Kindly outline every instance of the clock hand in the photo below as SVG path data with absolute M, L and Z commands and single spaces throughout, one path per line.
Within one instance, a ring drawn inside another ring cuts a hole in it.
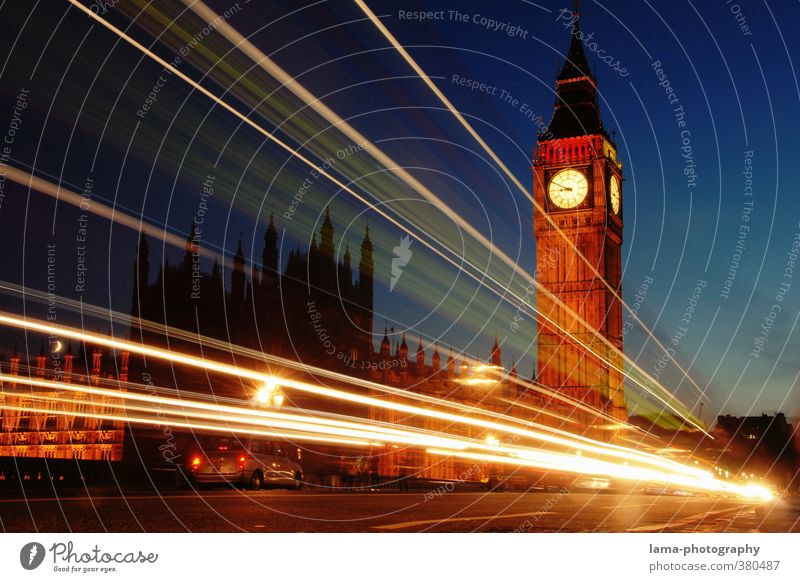
M 572 191 L 572 190 L 571 186 L 570 188 L 566 187 L 559 183 L 557 182 L 553 181 L 550 183 L 557 185 L 555 186 L 559 186 L 562 190 Z

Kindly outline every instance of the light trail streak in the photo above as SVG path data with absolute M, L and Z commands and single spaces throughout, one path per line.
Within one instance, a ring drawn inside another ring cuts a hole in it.
M 154 413 L 153 408 L 109 402 L 95 403 L 86 403 L 78 399 L 62 399 L 67 402 L 88 404 L 94 408 L 115 408 L 123 410 L 127 420 L 137 422 L 142 418 L 161 418 L 161 424 L 177 425 L 173 418 L 183 419 L 184 425 L 196 425 L 196 421 L 212 421 L 201 426 L 212 427 L 218 431 L 238 432 L 242 429 L 257 430 L 279 430 L 290 431 L 297 439 L 302 441 L 307 437 L 320 442 L 367 444 L 371 446 L 383 446 L 386 441 L 398 444 L 416 446 L 438 446 L 451 450 L 467 449 L 468 444 L 442 437 L 426 436 L 417 436 L 399 431 L 394 434 L 364 429 L 358 430 L 345 429 L 309 424 L 303 418 L 294 421 L 273 419 L 269 420 L 252 418 L 244 416 L 227 416 L 198 412 L 184 412 L 160 409 Z M 50 415 L 58 413 L 72 417 L 87 416 L 82 412 L 78 414 L 51 408 L 34 409 L 38 413 Z M 95 412 L 96 418 L 118 420 L 122 415 L 111 415 L 107 412 Z M 52 397 L 42 396 L 34 397 L 34 400 L 62 402 L 62 400 Z M 34 410 L 29 407 L 19 406 L 8 406 L 8 410 Z M 149 415 L 132 417 L 128 411 L 150 413 Z
M 31 329 L 44 333 L 58 335 L 139 354 L 195 367 L 228 375 L 254 380 L 260 383 L 277 381 L 282 385 L 315 394 L 382 408 L 388 408 L 407 413 L 424 415 L 457 422 L 466 418 L 461 416 L 389 402 L 334 389 L 317 386 L 226 364 L 158 348 L 148 347 L 128 341 L 115 339 L 98 334 L 78 330 L 59 325 L 38 322 L 29 318 L 24 319 L 0 312 L 0 322 L 15 327 Z M 553 430 L 578 440 L 594 443 L 605 446 L 612 447 L 581 436 Z M 427 401 L 446 405 L 448 402 L 426 396 Z M 490 423 L 483 428 L 495 428 L 501 426 L 496 423 Z M 401 389 L 391 389 L 395 394 L 405 394 Z M 486 422 L 478 419 L 468 419 L 473 423 Z M 470 412 L 482 412 L 481 410 L 467 407 Z
M 177 338 L 205 348 L 214 348 L 224 352 L 245 356 L 286 368 L 309 373 L 313 375 L 432 404 L 450 407 L 466 413 L 487 415 L 504 421 L 528 425 L 525 421 L 507 415 L 396 388 L 297 362 L 284 358 L 203 335 L 139 318 L 132 317 L 128 314 L 99 307 L 56 295 L 57 303 L 63 307 L 70 308 L 83 315 L 88 313 L 104 318 L 109 317 L 167 337 Z M 535 383 L 509 378 L 518 385 L 535 391 L 605 420 L 615 419 L 579 401 Z M 41 291 L 25 289 L 18 285 L 0 281 L 0 289 L 6 289 L 26 297 L 37 298 L 45 303 L 50 302 L 51 296 Z M 626 428 L 652 436 L 652 434 L 631 424 L 625 424 Z M 467 362 L 483 365 L 482 361 L 464 357 Z M 566 417 L 542 410 L 546 414 L 567 420 Z M 543 425 L 536 425 L 546 430 L 557 430 Z M 508 403 L 521 404 L 510 400 Z
M 216 30 L 247 56 L 257 65 L 297 96 L 300 100 L 315 111 L 355 143 L 365 145 L 367 153 L 383 166 L 391 171 L 412 188 L 437 207 L 443 209 L 463 230 L 467 232 L 483 246 L 521 274 L 528 275 L 519 269 L 516 263 L 501 250 L 497 248 L 479 231 L 447 205 L 426 186 L 420 182 L 399 163 L 394 160 L 379 148 L 370 140 L 326 105 L 283 69 L 200 0 L 182 0 L 185 5 L 208 23 L 213 22 L 217 23 Z
M 375 431 L 370 426 L 365 430 L 340 430 L 333 427 L 309 426 L 304 417 L 292 422 L 264 418 L 257 422 L 251 416 L 296 417 L 291 415 L 213 406 L 206 403 L 190 403 L 205 409 L 217 408 L 241 414 L 224 416 L 201 413 L 185 414 L 185 421 L 169 419 L 170 425 L 199 430 L 263 435 L 296 440 L 366 446 L 384 445 L 381 441 L 422 446 L 428 453 L 546 470 L 581 474 L 600 475 L 641 482 L 656 482 L 702 490 L 728 493 L 750 498 L 770 499 L 772 495 L 766 488 L 750 484 L 744 486 L 716 480 L 710 472 L 673 463 L 646 463 L 663 468 L 633 466 L 570 454 L 516 446 L 503 446 L 494 438 L 486 444 L 474 439 L 436 436 L 429 431 L 410 432 L 396 429 Z M 166 415 L 175 416 L 180 414 L 179 410 L 152 409 L 115 403 L 111 401 L 84 403 L 96 408 L 123 408 L 123 414 L 85 412 L 78 414 L 49 407 L 5 405 L 3 409 L 45 415 L 77 416 L 154 425 L 164 424 Z M 69 385 L 43 380 L 2 374 L 0 380 L 52 389 L 87 393 L 117 400 L 128 398 L 170 404 L 179 408 L 188 406 L 184 400 L 162 398 L 103 389 Z M 16 395 L 64 403 L 71 400 L 53 396 L 6 391 L 4 395 Z M 145 416 L 130 416 L 129 410 L 154 413 L 155 419 Z M 469 452 L 469 448 L 490 451 L 492 454 Z M 196 422 L 197 418 L 219 422 L 223 424 Z M 245 426 L 232 427 L 231 423 Z
M 161 359 L 228 375 L 255 380 L 260 383 L 275 382 L 286 388 L 354 403 L 473 426 L 579 450 L 634 461 L 645 461 L 677 472 L 695 474 L 702 471 L 655 455 L 572 435 L 568 438 L 485 420 L 389 401 L 263 373 L 248 369 L 158 348 L 148 347 L 128 341 L 118 340 L 97 334 L 85 332 L 59 325 L 49 324 L 13 316 L 0 312 L 0 324 L 35 330 L 44 333 L 58 335 Z
M 552 412 L 540 407 L 533 406 L 508 398 L 500 397 L 499 401 L 533 411 L 538 414 L 542 414 L 567 422 L 574 424 L 578 424 L 578 421 L 575 420 L 563 415 Z M 632 426 L 624 423 L 625 428 Z
M 533 455 L 534 451 L 526 447 L 510 446 L 500 446 L 498 439 L 484 441 L 422 429 L 400 430 L 393 425 L 353 417 L 357 422 L 350 421 L 346 422 L 315 418 L 308 415 L 288 414 L 212 404 L 187 400 L 184 394 L 180 399 L 158 397 L 147 394 L 138 394 L 116 390 L 89 387 L 5 374 L 0 374 L 0 381 L 16 384 L 41 387 L 49 390 L 74 392 L 114 399 L 98 403 L 54 397 L 21 392 L 5 392 L 14 395 L 43 400 L 71 401 L 76 403 L 91 404 L 97 408 L 122 407 L 126 410 L 153 412 L 152 405 L 159 405 L 158 414 L 177 416 L 186 419 L 190 417 L 216 421 L 223 424 L 218 430 L 232 430 L 231 423 L 264 426 L 301 431 L 297 434 L 331 434 L 335 437 L 355 437 L 407 445 L 431 446 L 456 450 L 469 448 L 503 452 L 515 456 Z M 150 408 L 116 404 L 112 401 L 126 399 L 150 403 Z M 187 413 L 184 408 L 197 408 L 218 413 L 210 414 L 193 412 Z M 659 462 L 660 466 L 670 469 L 686 467 L 673 463 L 666 464 Z M 565 447 L 570 451 L 564 458 L 571 459 L 574 447 L 571 443 Z M 606 455 L 608 451 L 596 450 L 595 453 Z M 328 425 L 334 426 L 328 433 L 324 432 Z M 346 427 L 350 431 L 341 431 L 338 427 Z M 698 469 L 690 467 L 692 473 L 698 473 Z M 64 413 L 73 416 L 84 416 L 80 414 Z M 651 458 L 638 461 L 650 462 Z M 171 406 L 163 410 L 162 405 Z M 326 425 L 321 427 L 309 425 Z
M 300 415 L 230 406 L 187 400 L 185 391 L 181 391 L 180 399 L 163 397 L 147 394 L 70 384 L 29 377 L 0 374 L 0 382 L 45 388 L 54 391 L 64 391 L 114 399 L 98 403 L 89 403 L 96 407 L 106 407 L 119 406 L 113 400 L 131 400 L 152 404 L 150 408 L 125 405 L 125 410 L 152 411 L 152 406 L 157 404 L 159 413 L 230 423 L 266 424 L 273 427 L 318 432 L 324 432 L 318 427 L 309 428 L 309 424 L 363 431 L 359 433 L 349 433 L 333 432 L 338 436 L 357 436 L 391 441 L 395 443 L 445 447 L 457 450 L 467 448 L 487 448 L 493 451 L 501 450 L 513 454 L 519 451 L 516 447 L 499 447 L 499 442 L 490 442 L 488 448 L 483 441 L 432 431 L 409 427 L 399 430 L 392 424 L 354 417 L 357 422 L 314 417 L 307 413 Z M 87 401 L 21 392 L 11 392 L 6 389 L 5 393 L 24 397 L 88 404 Z M 213 414 L 188 412 L 184 408 L 198 409 L 217 413 Z M 154 387 L 138 385 L 140 389 L 154 390 Z M 306 424 L 298 425 L 296 421 L 301 421 Z M 248 405 L 246 401 L 239 401 L 243 405 Z M 164 410 L 162 405 L 172 407 Z M 428 437 L 424 442 L 420 437 Z M 442 434 L 448 435 L 446 440 Z M 569 444 L 568 449 L 574 448 Z
M 440 433 L 414 428 L 403 430 L 397 429 L 395 425 L 354 417 L 358 422 L 336 420 L 305 415 L 292 414 L 213 404 L 188 400 L 183 392 L 180 399 L 162 397 L 103 388 L 95 388 L 8 374 L 0 374 L 0 382 L 45 388 L 52 391 L 77 393 L 113 399 L 111 401 L 93 402 L 35 393 L 4 390 L 4 394 L 42 400 L 86 404 L 98 408 L 121 407 L 127 410 L 153 412 L 153 406 L 158 405 L 158 414 L 217 421 L 230 428 L 229 423 L 256 424 L 315 433 L 325 433 L 326 428 L 336 436 L 356 437 L 387 441 L 397 444 L 444 447 L 457 450 L 469 447 L 482 448 L 483 442 L 450 435 L 446 438 Z M 115 404 L 114 400 L 130 400 L 150 404 L 150 407 Z M 186 412 L 186 408 L 215 412 Z M 72 414 L 79 417 L 83 414 Z
M 383 446 L 385 442 L 397 444 L 446 448 L 450 450 L 461 450 L 469 448 L 504 450 L 500 447 L 486 444 L 479 440 L 450 435 L 446 437 L 432 431 L 419 429 L 400 430 L 384 423 L 368 422 L 339 422 L 305 416 L 214 405 L 189 401 L 184 398 L 179 400 L 76 385 L 70 385 L 38 379 L 7 375 L 0 375 L 0 381 L 44 388 L 51 390 L 72 392 L 106 397 L 114 400 L 99 402 L 88 402 L 78 399 L 65 398 L 61 395 L 38 394 L 29 392 L 5 391 L 6 395 L 22 396 L 29 399 L 62 403 L 72 403 L 87 404 L 99 409 L 122 408 L 126 413 L 126 418 L 130 418 L 129 411 L 154 413 L 153 405 L 159 404 L 156 415 L 163 419 L 167 416 L 176 416 L 188 423 L 190 418 L 217 421 L 222 425 L 207 424 L 202 426 L 216 426 L 218 430 L 239 430 L 230 424 L 258 425 L 259 430 L 264 427 L 297 431 L 298 435 L 310 433 L 317 435 L 371 439 L 371 444 Z M 181 409 L 186 407 L 222 411 L 226 415 L 193 412 L 189 413 Z M 127 399 L 150 403 L 150 408 L 126 404 L 118 404 L 113 401 Z M 10 406 L 6 409 L 31 411 L 31 407 L 20 406 L 16 407 Z M 57 414 L 53 408 L 35 410 L 47 414 Z M 95 413 L 90 417 L 118 418 L 112 415 Z M 62 412 L 68 416 L 88 416 L 83 413 Z M 525 449 L 506 449 L 517 454 L 522 454 Z M 333 425 L 329 432 L 324 432 L 330 426 L 313 426 L 318 424 Z M 338 430 L 340 426 L 353 427 L 348 431 Z M 160 406 L 166 405 L 174 408 L 165 409 Z
M 130 410 L 154 412 L 153 405 L 158 405 L 158 414 L 214 420 L 221 423 L 239 423 L 264 425 L 269 427 L 328 434 L 336 436 L 365 438 L 375 440 L 387 440 L 400 444 L 427 446 L 440 446 L 458 450 L 465 448 L 476 441 L 446 437 L 432 431 L 418 430 L 400 430 L 393 425 L 357 419 L 361 422 L 346 421 L 302 415 L 212 404 L 188 400 L 183 396 L 179 399 L 132 393 L 117 390 L 87 387 L 5 374 L 0 374 L 0 381 L 44 388 L 51 390 L 85 394 L 118 400 L 130 400 L 151 404 L 150 408 L 124 404 L 117 404 L 112 401 L 94 402 L 21 392 L 3 391 L 4 394 L 57 402 L 64 401 L 86 404 L 96 407 L 118 407 Z M 190 413 L 186 408 L 193 409 Z M 161 406 L 171 407 L 166 409 Z
M 606 280 L 575 244 L 540 205 L 486 142 L 453 105 L 449 100 L 367 5 L 363 0 L 353 0 L 357 4 L 383 35 L 467 131 L 502 170 L 511 181 L 546 219 L 552 228 L 562 236 L 576 254 L 592 271 L 594 275 L 613 295 L 664 353 L 669 354 L 668 350 L 663 344 L 641 320 L 633 309 L 624 302 L 618 292 Z M 705 393 L 678 362 L 673 359 L 676 365 L 683 375 L 697 390 L 703 398 L 708 399 Z M 633 365 L 646 377 L 657 385 L 659 384 L 631 361 L 611 343 L 606 341 L 605 343 Z M 546 294 L 547 290 L 543 288 L 536 282 L 538 290 Z
M 93 19 L 177 76 L 224 109 L 329 180 L 405 232 L 415 234 L 404 225 L 378 207 L 372 204 L 351 188 L 312 161 L 240 112 L 235 108 L 186 75 L 124 32 L 99 16 L 75 0 L 67 0 L 73 5 Z M 687 407 L 676 398 L 663 386 L 644 372 L 637 364 L 628 358 L 606 338 L 595 330 L 594 336 L 602 341 L 613 351 L 618 354 L 636 370 L 648 379 L 662 393 L 659 394 L 610 360 L 605 359 L 588 345 L 564 329 L 557 323 L 531 306 L 537 314 L 596 359 L 613 369 L 639 386 L 688 423 L 711 437 L 707 431 L 689 415 Z M 516 300 L 527 304 L 523 299 L 463 257 L 462 261 L 502 288 L 503 292 L 491 287 L 481 278 L 467 270 L 422 237 L 416 236 L 420 242 L 441 258 L 503 299 L 509 301 L 508 295 L 512 295 Z M 508 263 L 511 268 L 527 278 L 526 273 L 520 269 L 518 265 L 498 249 L 494 249 L 490 242 L 486 241 L 486 248 Z M 428 195 L 434 197 L 440 207 L 450 210 L 449 214 L 463 219 L 428 190 Z M 570 313 L 590 330 L 594 328 L 576 314 Z M 572 311 L 556 297 L 552 295 L 551 299 L 562 305 L 568 312 Z M 475 229 L 466 223 L 463 227 L 472 233 Z M 671 401 L 679 404 L 684 410 L 679 410 Z M 443 244 L 442 245 L 448 251 L 459 256 Z M 546 289 L 542 289 L 542 293 L 549 294 Z M 670 401 L 665 400 L 662 394 L 667 397 Z
M 579 458 L 573 459 L 569 462 L 563 462 L 560 458 L 543 453 L 537 453 L 535 458 L 524 458 L 514 459 L 498 455 L 464 452 L 454 452 L 446 450 L 428 449 L 427 453 L 489 462 L 582 474 L 599 475 L 630 481 L 643 482 L 655 482 L 709 492 L 726 493 L 754 500 L 769 501 L 774 497 L 768 488 L 753 484 L 743 485 L 721 481 L 710 475 L 706 477 L 694 477 L 667 473 L 650 469 L 614 464 L 593 459 Z
M 94 388 L 10 375 L 0 375 L 0 380 L 12 383 L 46 388 L 52 391 L 68 391 L 113 399 L 97 403 L 68 399 L 58 396 L 38 395 L 22 392 L 5 392 L 7 394 L 49 401 L 69 401 L 91 405 L 96 409 L 123 408 L 126 418 L 131 419 L 128 410 L 150 412 L 163 419 L 168 415 L 183 418 L 187 424 L 190 418 L 215 421 L 221 424 L 204 424 L 203 427 L 215 427 L 219 430 L 238 431 L 231 424 L 257 425 L 258 429 L 268 428 L 297 431 L 297 435 L 313 434 L 320 438 L 359 438 L 382 441 L 398 444 L 440 448 L 452 451 L 460 451 L 468 448 L 505 453 L 513 457 L 547 462 L 536 466 L 540 468 L 554 468 L 574 465 L 575 456 L 572 452 L 572 445 L 568 446 L 569 453 L 544 451 L 527 447 L 502 445 L 495 437 L 484 441 L 441 433 L 425 430 L 408 431 L 384 426 L 375 427 L 375 423 L 334 422 L 332 426 L 313 426 L 321 420 L 309 417 L 187 401 L 183 398 L 173 399 L 106 389 Z M 690 474 L 707 478 L 711 474 L 704 471 L 655 458 L 657 465 L 663 468 L 685 470 Z M 116 404 L 114 400 L 126 399 L 174 407 L 176 410 L 159 408 L 155 414 L 152 408 Z M 63 415 L 96 417 L 117 420 L 119 416 L 107 414 L 79 414 L 63 411 Z M 223 412 L 227 414 L 188 413 L 182 409 L 187 407 Z M 53 408 L 34 409 L 41 414 L 57 414 Z M 34 410 L 24 406 L 5 406 L 10 410 Z M 652 459 L 635 459 L 631 459 L 653 465 Z M 596 450 L 597 454 L 608 455 L 608 451 Z M 342 425 L 353 430 L 341 430 Z M 323 423 L 332 424 L 325 419 Z M 555 463 L 552 467 L 547 463 Z
M 149 224 L 140 219 L 134 217 L 93 199 L 88 211 L 98 216 L 120 225 L 151 236 L 178 248 L 184 248 L 186 244 L 186 239 L 161 228 Z M 86 211 L 82 196 L 71 190 L 43 179 L 18 168 L 8 165 L 5 169 L 6 177 L 11 180 L 21 185 Z M 219 258 L 219 254 L 208 249 L 201 247 L 199 252 L 208 258 Z
M 330 437 L 322 437 L 311 435 L 243 428 L 237 428 L 235 432 L 245 434 L 273 437 L 290 440 L 295 439 L 299 441 L 308 441 L 366 447 L 374 444 L 368 441 Z M 132 417 L 125 415 L 118 415 L 87 413 L 83 413 L 79 416 L 101 420 L 108 420 L 157 426 L 164 424 L 164 418 L 155 419 Z M 209 425 L 177 421 L 171 421 L 171 426 L 200 431 L 218 432 L 229 433 L 234 432 L 230 427 L 222 427 L 215 425 Z M 46 408 L 14 406 L 5 406 L 3 409 L 21 412 L 32 412 L 43 415 L 70 416 L 75 416 L 73 413 Z

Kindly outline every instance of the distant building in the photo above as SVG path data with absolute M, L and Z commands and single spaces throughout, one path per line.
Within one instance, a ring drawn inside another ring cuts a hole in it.
M 778 413 L 773 416 L 765 414 L 757 416 L 736 417 L 729 415 L 719 415 L 713 434 L 720 442 L 720 447 L 724 447 L 723 457 L 738 472 L 754 478 L 763 478 L 777 485 L 788 486 L 792 483 L 797 487 L 800 468 L 800 456 L 795 445 L 795 429 L 787 420 L 783 413 Z

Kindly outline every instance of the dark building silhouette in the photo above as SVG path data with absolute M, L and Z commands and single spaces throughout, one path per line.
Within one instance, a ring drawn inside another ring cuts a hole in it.
M 272 214 L 266 229 L 259 264 L 254 262 L 248 266 L 240 237 L 230 270 L 225 274 L 216 261 L 210 273 L 200 270 L 199 239 L 194 223 L 187 239 L 185 256 L 179 265 L 172 266 L 165 260 L 150 284 L 150 251 L 146 236 L 141 236 L 134 266 L 134 284 L 131 313 L 135 317 L 225 340 L 273 354 L 289 357 L 310 364 L 333 369 L 352 367 L 351 362 L 372 362 L 373 288 L 374 261 L 372 244 L 367 226 L 360 248 L 359 268 L 354 281 L 349 241 L 341 259 L 337 261 L 334 225 L 328 208 L 319 232 L 319 243 L 315 234 L 307 252 L 302 252 L 299 247 L 289 252 L 284 271 L 280 272 L 278 235 Z M 134 326 L 132 336 L 153 341 L 162 341 Z

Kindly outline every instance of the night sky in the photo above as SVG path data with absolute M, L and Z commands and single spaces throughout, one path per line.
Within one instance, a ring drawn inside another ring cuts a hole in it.
M 798 409 L 800 268 L 792 270 L 800 234 L 798 146 L 800 91 L 794 59 L 800 48 L 794 25 L 800 17 L 797 2 L 720 2 L 582 2 L 580 18 L 590 64 L 598 81 L 605 129 L 615 133 L 624 175 L 623 297 L 665 344 L 675 339 L 675 357 L 711 398 L 702 415 L 707 422 L 720 413 L 751 414 L 781 410 L 794 418 Z M 376 334 L 382 335 L 385 318 L 397 334 L 407 331 L 415 348 L 417 335 L 486 358 L 495 334 L 501 338 L 505 363 L 516 360 L 521 374 L 529 376 L 534 364 L 534 325 L 512 332 L 514 306 L 459 273 L 414 240 L 412 257 L 393 290 L 389 291 L 391 257 L 404 232 L 322 178 L 313 180 L 296 212 L 285 213 L 311 170 L 173 75 L 165 80 L 147 111 L 142 109 L 163 68 L 65 2 L 3 2 L 0 77 L 0 133 L 11 138 L 0 174 L 10 165 L 79 193 L 91 182 L 91 200 L 184 238 L 197 211 L 204 179 L 215 176 L 202 245 L 230 260 L 241 234 L 247 258 L 260 256 L 266 219 L 274 211 L 285 261 L 290 249 L 307 247 L 329 202 L 338 242 L 348 241 L 355 256 L 368 220 L 376 247 Z M 535 265 L 532 207 L 353 2 L 208 1 L 217 13 L 233 10 L 227 23 L 390 156 L 531 274 Z M 533 188 L 530 167 L 537 134 L 553 112 L 555 78 L 570 42 L 569 2 L 393 2 L 373 0 L 368 5 L 524 185 Z M 528 283 L 462 233 L 453 220 L 363 153 L 216 31 L 190 45 L 204 24 L 180 2 L 170 0 L 149 8 L 144 1 L 122 1 L 101 15 L 169 62 L 191 45 L 177 68 L 318 163 L 341 152 L 333 166 L 339 177 L 464 256 L 515 293 L 523 295 Z M 5 179 L 2 191 L 3 282 L 47 292 L 48 245 L 55 245 L 55 294 L 128 313 L 138 231 L 87 212 L 84 244 L 81 210 Z M 698 395 L 671 365 L 657 372 L 661 353 L 636 324 L 625 337 L 625 352 L 693 408 Z M 151 264 L 180 262 L 184 249 L 151 238 Z M 3 293 L 1 308 L 19 312 L 24 306 L 18 295 Z M 29 299 L 24 308 L 31 316 L 46 317 L 47 304 Z M 8 353 L 18 335 L 4 330 L 0 350 Z M 61 323 L 80 323 L 76 314 L 61 310 Z M 109 328 L 107 320 L 84 321 L 87 328 Z M 78 263 L 88 267 L 79 290 Z M 423 22 L 413 14 L 430 12 Z

